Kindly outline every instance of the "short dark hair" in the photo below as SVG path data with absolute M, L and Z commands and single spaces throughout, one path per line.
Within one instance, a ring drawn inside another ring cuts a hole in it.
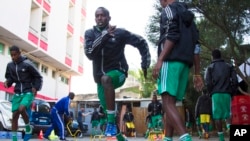
M 106 14 L 106 16 L 110 17 L 108 16 L 110 16 L 109 10 L 104 7 L 98 7 L 97 10 L 100 9 Z
M 19 53 L 20 53 L 20 51 L 19 47 L 18 47 L 14 45 L 9 48 L 10 53 L 11 51 L 15 51 Z
M 221 53 L 219 49 L 215 49 L 212 51 L 212 55 L 213 59 L 220 59 L 221 57 Z

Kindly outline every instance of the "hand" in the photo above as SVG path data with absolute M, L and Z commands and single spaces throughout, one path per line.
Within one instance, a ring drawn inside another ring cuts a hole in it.
M 157 79 L 159 75 L 161 67 L 162 67 L 162 63 L 164 62 L 158 60 L 156 64 L 153 69 L 152 75 L 154 79 Z
M 34 98 L 37 94 L 37 90 L 34 88 L 32 88 L 32 92 L 34 96 Z
M 197 89 L 195 90 L 199 92 L 202 91 L 202 90 L 204 86 L 204 84 L 201 76 L 199 75 L 194 75 L 193 78 L 194 88 Z
M 142 69 L 144 76 L 145 79 L 147 79 L 147 69 Z
M 114 32 L 116 28 L 116 26 L 109 25 L 108 30 L 107 30 L 109 34 L 109 35 L 114 36 Z
M 9 82 L 5 81 L 4 83 L 4 87 L 7 88 L 8 88 L 8 84 L 7 83 Z

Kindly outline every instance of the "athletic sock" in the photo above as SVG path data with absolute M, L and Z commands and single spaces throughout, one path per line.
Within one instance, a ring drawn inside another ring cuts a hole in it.
M 25 130 L 26 128 L 25 133 L 31 133 L 31 128 L 30 123 L 29 123 L 25 125 Z
M 180 136 L 179 140 L 182 141 L 192 141 L 192 140 L 191 136 L 187 133 L 183 134 L 182 136 Z
M 12 132 L 12 141 L 17 141 L 17 132 Z
M 224 137 L 224 133 L 222 132 L 218 132 L 219 140 L 220 141 L 225 141 Z
M 115 111 L 109 110 L 107 110 L 107 119 L 108 123 L 115 123 Z
M 117 141 L 126 141 L 125 137 L 120 133 L 119 133 L 116 135 Z
M 198 131 L 199 138 L 200 137 L 202 136 L 202 132 L 200 131 Z
M 230 129 L 230 124 L 227 124 L 226 127 L 229 132 Z

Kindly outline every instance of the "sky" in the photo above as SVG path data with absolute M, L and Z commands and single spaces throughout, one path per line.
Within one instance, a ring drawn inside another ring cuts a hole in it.
M 111 18 L 110 24 L 120 28 L 124 28 L 134 33 L 138 34 L 142 36 L 146 39 L 145 29 L 149 21 L 150 16 L 153 15 L 154 11 L 153 5 L 156 0 L 87 0 L 87 4 L 86 11 L 87 12 L 86 19 L 86 25 L 85 29 L 92 28 L 95 24 L 95 10 L 101 6 L 106 8 L 109 10 Z M 84 71 L 82 76 L 76 77 L 72 77 L 71 90 L 77 94 L 81 94 L 96 93 L 96 85 L 93 79 L 92 70 L 92 63 L 85 56 L 84 61 Z M 127 60 L 130 69 L 139 69 L 141 60 L 138 50 L 128 45 L 125 49 L 125 53 Z M 155 50 L 150 47 L 151 57 L 156 56 Z

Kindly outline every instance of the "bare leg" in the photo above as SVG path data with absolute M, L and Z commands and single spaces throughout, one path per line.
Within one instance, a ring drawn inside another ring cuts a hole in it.
M 215 120 L 215 122 L 218 132 L 222 132 L 223 131 L 222 128 L 222 121 L 220 120 Z
M 22 105 L 21 105 L 18 110 L 19 110 L 19 112 L 22 116 L 24 120 L 25 124 L 29 124 L 29 119 L 28 115 L 26 111 L 26 107 Z
M 176 101 L 175 97 L 168 95 L 170 94 L 165 93 L 163 94 L 162 95 L 163 109 L 166 115 L 166 123 L 170 125 L 172 128 L 175 127 L 179 134 L 182 135 L 186 133 L 187 133 L 186 130 L 184 122 L 182 119 L 180 114 L 176 106 Z M 169 130 L 171 130 L 170 128 Z
M 18 125 L 19 112 L 18 111 L 14 111 L 12 115 L 12 131 L 15 132 L 17 131 Z
M 101 80 L 102 82 L 102 84 L 104 88 L 105 98 L 107 106 L 107 110 L 111 110 L 114 111 L 115 109 L 115 92 L 112 82 L 111 78 L 108 76 L 103 76 Z

